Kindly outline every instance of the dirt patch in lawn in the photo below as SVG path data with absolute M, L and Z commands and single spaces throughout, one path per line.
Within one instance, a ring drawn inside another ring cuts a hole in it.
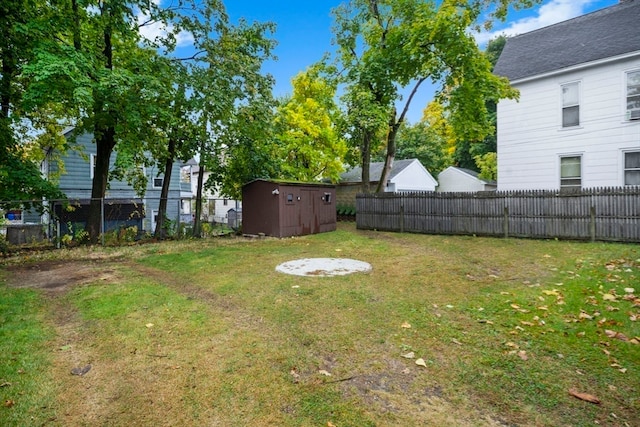
M 113 282 L 116 278 L 115 270 L 107 264 L 100 262 L 74 261 L 48 261 L 35 264 L 27 264 L 7 267 L 6 271 L 8 272 L 7 285 L 19 288 L 34 288 L 41 289 L 52 292 L 63 292 L 76 285 L 82 285 L 98 281 Z

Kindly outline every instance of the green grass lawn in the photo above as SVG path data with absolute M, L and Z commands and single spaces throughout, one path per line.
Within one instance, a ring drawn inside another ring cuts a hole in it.
M 216 239 L 115 248 L 81 248 L 8 259 L 0 269 L 0 375 L 0 425 L 93 425 L 410 426 L 414 425 L 499 426 L 640 426 L 640 325 L 640 251 L 637 245 L 417 235 L 358 231 L 353 224 L 341 224 L 336 232 L 290 239 Z M 278 263 L 308 257 L 345 257 L 370 262 L 372 273 L 333 277 L 297 277 L 275 272 Z M 69 277 L 66 283 L 57 287 L 34 275 L 32 265 L 49 271 L 44 278 Z M 570 391 L 597 397 L 598 405 L 570 395 Z M 84 376 L 71 375 L 71 369 L 91 365 Z

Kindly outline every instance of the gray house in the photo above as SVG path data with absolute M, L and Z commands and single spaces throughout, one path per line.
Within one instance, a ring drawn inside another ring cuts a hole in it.
M 62 232 L 66 234 L 69 223 L 82 227 L 86 225 L 95 163 L 96 149 L 92 134 L 86 133 L 76 137 L 75 143 L 82 149 L 66 153 L 62 159 L 65 170 L 58 178 L 60 190 L 66 194 L 72 209 L 66 208 L 67 204 L 60 201 L 52 201 L 52 214 L 61 224 Z M 126 181 L 110 180 L 104 201 L 105 230 L 117 229 L 121 227 L 137 226 L 139 230 L 154 232 L 164 177 L 155 166 L 142 169 L 148 180 L 144 197 L 140 197 Z M 181 181 L 181 164 L 175 163 L 172 172 L 167 207 L 167 218 L 175 221 L 191 219 L 191 214 L 187 215 L 191 197 L 190 183 Z M 47 177 L 59 173 L 57 162 L 49 162 L 50 154 L 42 165 L 42 171 Z M 49 222 L 47 218 L 41 218 L 34 211 L 24 214 L 24 222 L 43 223 Z M 111 154 L 110 164 L 113 169 L 117 156 L 117 151 Z M 66 137 L 70 136 L 71 129 L 65 132 Z

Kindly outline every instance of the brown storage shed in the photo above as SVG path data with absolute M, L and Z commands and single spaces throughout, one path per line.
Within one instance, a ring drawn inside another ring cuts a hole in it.
M 263 234 L 268 236 L 279 237 L 297 236 L 332 231 L 336 230 L 336 210 L 335 201 L 336 191 L 334 185 L 266 180 L 258 179 L 244 185 L 242 191 L 243 215 L 242 229 L 244 234 L 253 235 Z

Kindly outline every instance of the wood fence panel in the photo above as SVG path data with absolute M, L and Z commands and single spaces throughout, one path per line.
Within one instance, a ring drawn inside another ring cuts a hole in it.
M 632 242 L 640 242 L 640 187 L 625 188 L 608 188 L 584 190 L 580 192 L 537 191 L 462 193 L 401 193 L 359 194 L 356 199 L 357 228 L 435 234 L 453 234 L 594 240 Z

